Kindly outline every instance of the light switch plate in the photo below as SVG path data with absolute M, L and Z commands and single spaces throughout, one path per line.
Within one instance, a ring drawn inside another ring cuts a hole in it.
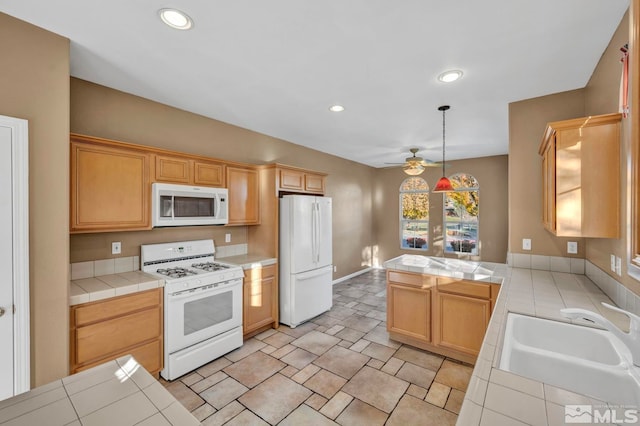
M 526 238 L 522 240 L 522 249 L 525 250 L 531 250 L 531 239 L 528 239 Z
M 620 257 L 616 257 L 616 261 L 615 270 L 616 274 L 620 276 L 622 275 L 621 266 L 621 259 Z
M 576 242 L 567 242 L 567 253 L 570 254 L 577 254 L 578 252 L 578 243 Z
M 616 256 L 613 254 L 611 254 L 610 257 L 610 268 L 612 272 L 615 272 L 616 270 Z
M 225 236 L 225 243 L 230 243 L 231 241 L 231 235 L 230 233 L 226 233 Z

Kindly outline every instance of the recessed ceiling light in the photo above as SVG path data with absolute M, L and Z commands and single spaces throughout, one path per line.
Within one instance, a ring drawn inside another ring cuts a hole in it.
M 345 108 L 341 105 L 335 104 L 337 105 L 331 105 L 333 106 L 329 107 L 329 110 L 333 112 L 341 112 L 345 110 Z
M 182 30 L 186 30 L 190 29 L 193 25 L 193 21 L 188 15 L 181 11 L 176 9 L 165 8 L 158 11 L 160 17 L 165 24 L 173 28 Z
M 457 80 L 461 78 L 463 74 L 463 72 L 459 70 L 449 70 L 444 72 L 438 76 L 438 80 L 442 82 L 449 83 Z

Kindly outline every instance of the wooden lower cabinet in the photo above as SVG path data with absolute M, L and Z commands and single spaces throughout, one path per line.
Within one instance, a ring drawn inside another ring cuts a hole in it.
M 163 367 L 163 289 L 154 289 L 142 292 L 74 306 L 70 309 L 70 374 L 75 373 L 128 354 L 133 355 L 136 360 L 152 374 L 157 374 Z
M 398 333 L 427 342 L 431 342 L 431 290 L 412 287 L 403 284 L 389 283 L 387 294 L 387 303 L 388 315 L 387 326 L 389 331 Z
M 387 329 L 392 339 L 466 362 L 474 363 L 482 344 L 499 289 L 499 285 L 495 284 L 450 278 L 446 278 L 409 272 L 387 271 Z
M 433 343 L 440 346 L 477 356 L 479 352 L 489 321 L 491 305 L 490 300 L 444 293 L 438 293 L 438 317 L 437 322 L 438 326 L 437 341 Z
M 243 287 L 243 336 L 249 337 L 265 329 L 278 326 L 278 307 L 279 303 L 278 294 L 278 285 L 276 273 L 277 269 L 277 265 L 266 266 L 248 269 L 245 272 Z

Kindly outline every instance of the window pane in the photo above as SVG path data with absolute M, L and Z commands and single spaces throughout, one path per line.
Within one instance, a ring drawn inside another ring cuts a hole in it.
M 451 223 L 447 222 L 446 227 L 446 244 L 445 251 L 450 253 L 459 252 L 477 254 L 478 226 L 477 222 L 475 223 L 463 223 L 465 222 Z
M 463 173 L 459 173 L 452 176 L 451 175 L 450 180 L 454 189 L 462 189 L 466 188 L 477 189 L 479 185 L 476 179 L 471 175 Z
M 459 192 L 448 192 L 445 201 L 445 216 L 446 222 L 458 222 L 462 221 L 469 222 L 477 222 L 478 219 L 479 191 L 461 191 Z
M 400 190 L 401 192 L 410 191 L 425 191 L 429 189 L 428 185 L 424 179 L 420 178 L 408 178 L 403 181 Z
M 423 192 L 421 193 L 404 193 L 401 195 L 402 209 L 402 219 L 419 220 L 428 220 L 429 216 L 429 192 Z
M 402 221 L 402 234 L 401 247 L 404 248 L 419 249 L 426 250 L 428 247 L 428 222 L 424 222 Z

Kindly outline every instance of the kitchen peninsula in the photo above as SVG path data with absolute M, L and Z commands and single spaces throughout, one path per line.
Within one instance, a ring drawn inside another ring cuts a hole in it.
M 403 255 L 388 261 L 383 264 L 387 270 L 387 329 L 393 339 L 414 346 L 473 364 L 479 352 L 502 281 L 508 270 L 507 265 L 412 255 Z

